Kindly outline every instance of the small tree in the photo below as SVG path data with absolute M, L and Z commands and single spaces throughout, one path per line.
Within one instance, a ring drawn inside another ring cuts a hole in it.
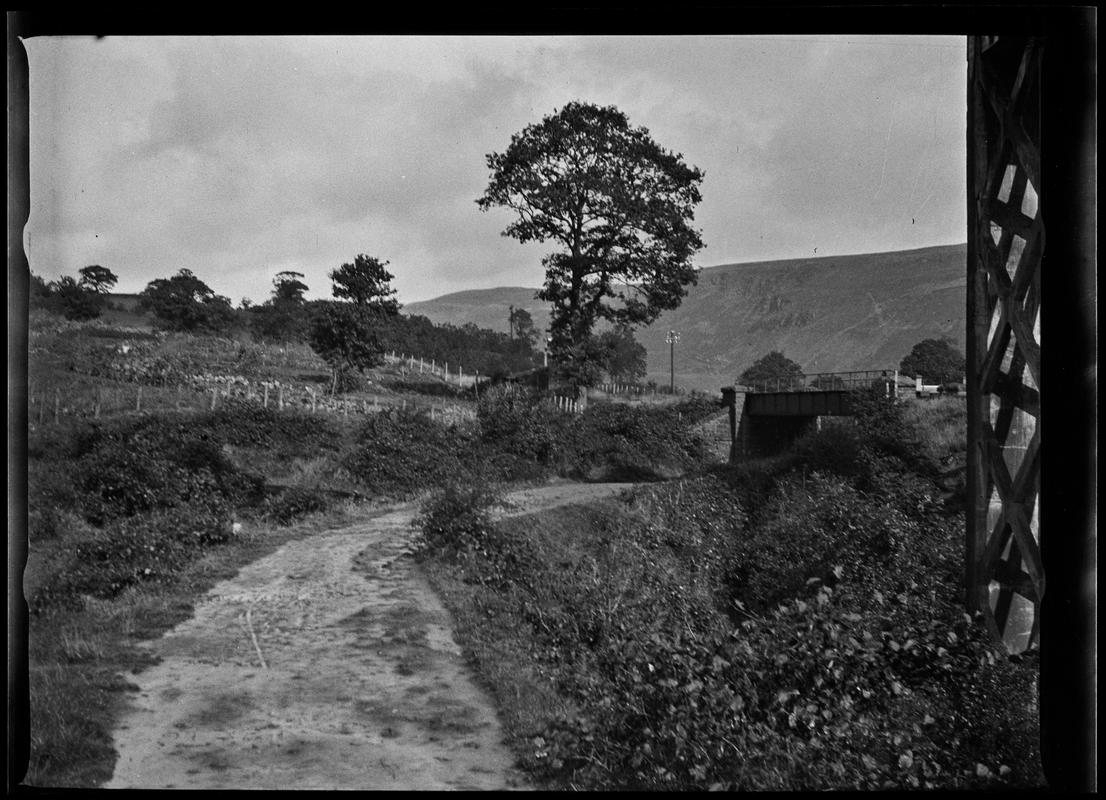
M 277 304 L 284 303 L 298 305 L 303 305 L 305 298 L 305 294 L 309 287 L 300 280 L 305 276 L 301 273 L 291 270 L 278 272 L 273 280 L 274 288 L 272 294 L 273 302 Z
M 955 346 L 955 341 L 947 336 L 939 339 L 926 339 L 914 345 L 911 351 L 900 363 L 900 372 L 911 377 L 920 376 L 925 382 L 942 384 L 960 381 L 965 373 L 965 357 Z
M 81 286 L 101 295 L 106 295 L 118 282 L 117 276 L 109 269 L 99 265 L 89 265 L 79 270 L 80 278 L 79 282 Z
M 698 231 L 691 226 L 694 208 L 700 200 L 701 171 L 685 163 L 681 155 L 665 150 L 654 142 L 646 128 L 632 128 L 626 115 L 616 108 L 573 102 L 513 136 L 507 150 L 486 156 L 492 179 L 477 203 L 483 211 L 503 206 L 518 216 L 503 232 L 523 243 L 553 241 L 558 248 L 543 259 L 547 279 L 537 297 L 552 303 L 550 353 L 563 375 L 578 386 L 587 386 L 597 373 L 586 361 L 593 325 L 601 319 L 632 326 L 651 323 L 662 311 L 677 307 L 698 276 L 690 260 L 703 245 Z
M 383 363 L 384 348 L 380 335 L 380 330 L 383 324 L 382 313 L 358 304 L 334 302 L 319 302 L 309 325 L 308 340 L 311 347 L 330 366 L 332 373 L 331 393 L 335 394 L 339 389 L 340 378 L 344 381 L 355 370 L 362 372 L 367 368 Z
M 534 325 L 532 315 L 526 309 L 509 306 L 509 338 L 525 341 L 532 347 L 538 338 L 539 334 Z
M 329 276 L 333 283 L 332 293 L 335 298 L 350 300 L 359 305 L 370 306 L 387 314 L 396 314 L 399 309 L 399 304 L 393 296 L 397 292 L 390 287 L 390 282 L 395 277 L 385 269 L 389 262 L 362 254 L 358 254 L 353 263 L 345 263 L 330 272 Z
M 783 386 L 803 377 L 803 369 L 799 364 L 786 357 L 779 351 L 772 351 L 759 359 L 741 373 L 739 380 L 741 384 L 753 386 L 760 384 L 778 382 Z
M 229 298 L 217 294 L 188 269 L 181 269 L 173 277 L 156 279 L 150 282 L 141 294 L 140 307 L 155 315 L 161 325 L 170 330 L 195 332 L 199 331 L 222 332 L 234 325 L 234 312 Z
M 273 280 L 273 288 L 271 298 L 263 304 L 250 308 L 250 326 L 255 339 L 273 342 L 284 342 L 301 340 L 308 324 L 305 306 L 305 296 L 308 286 L 301 281 L 303 274 L 295 271 L 283 271 L 276 274 Z
M 647 351 L 644 346 L 636 341 L 631 330 L 625 326 L 619 326 L 598 336 L 600 346 L 605 352 L 605 368 L 612 381 L 633 382 L 645 376 Z

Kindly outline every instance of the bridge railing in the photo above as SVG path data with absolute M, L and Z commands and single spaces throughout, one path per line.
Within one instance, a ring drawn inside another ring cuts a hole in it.
M 868 370 L 862 371 L 806 374 L 798 376 L 772 379 L 746 384 L 746 391 L 753 393 L 795 392 L 804 391 L 849 391 L 873 387 L 884 388 L 897 395 L 898 370 Z

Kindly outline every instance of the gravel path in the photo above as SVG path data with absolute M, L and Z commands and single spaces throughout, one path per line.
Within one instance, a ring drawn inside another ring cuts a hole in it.
M 490 700 L 474 681 L 453 640 L 449 616 L 406 553 L 413 533 L 409 523 L 418 509 L 407 505 L 344 528 L 297 540 L 243 568 L 235 578 L 218 584 L 197 602 L 195 616 L 147 646 L 162 660 L 155 666 L 126 677 L 140 688 L 114 736 L 119 758 L 109 788 L 201 788 L 475 790 L 527 788 L 525 778 L 514 769 Z M 557 484 L 512 493 L 506 516 L 615 494 L 628 484 Z

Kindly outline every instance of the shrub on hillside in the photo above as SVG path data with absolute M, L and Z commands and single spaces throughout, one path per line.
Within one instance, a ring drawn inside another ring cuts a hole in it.
M 113 521 L 89 538 L 77 541 L 64 553 L 57 556 L 63 565 L 29 600 L 31 610 L 37 613 L 56 606 L 79 607 L 82 595 L 112 599 L 128 588 L 140 583 L 170 580 L 203 549 L 219 545 L 228 540 L 231 532 L 231 515 L 228 506 L 217 502 L 196 502 L 170 509 Z
M 275 497 L 268 499 L 265 504 L 265 511 L 268 516 L 279 524 L 288 525 L 309 514 L 326 510 L 329 504 L 326 496 L 320 489 L 300 487 L 290 487 L 283 490 Z
M 76 460 L 72 468 L 75 486 L 80 493 L 79 503 L 86 518 L 97 524 L 118 516 L 130 516 L 160 508 L 167 508 L 209 498 L 224 502 L 255 502 L 261 498 L 262 478 L 238 470 L 223 453 L 220 446 L 200 427 L 186 420 L 158 416 L 89 427 L 78 432 L 73 444 L 73 454 Z
M 672 408 L 635 406 L 625 404 L 605 403 L 590 405 L 570 426 L 565 440 L 569 448 L 569 471 L 575 475 L 588 476 L 598 472 L 608 479 L 643 480 L 672 477 L 702 463 L 704 455 L 702 439 L 690 430 L 690 420 L 681 419 L 678 411 Z
M 792 478 L 781 480 L 762 522 L 735 542 L 735 556 L 740 565 L 736 570 L 734 588 L 743 602 L 756 609 L 765 609 L 796 593 L 810 578 L 828 576 L 834 563 L 855 563 L 875 579 L 901 551 L 905 540 L 917 534 L 918 524 L 892 506 L 875 503 L 840 478 L 814 473 L 803 480 Z
M 555 409 L 541 395 L 516 386 L 507 385 L 491 387 L 482 394 L 477 405 L 477 417 L 480 427 L 481 439 L 496 450 L 530 459 L 544 465 L 551 465 L 561 460 L 565 449 L 564 442 L 568 426 L 566 416 Z
M 491 508 L 501 501 L 500 495 L 484 484 L 463 485 L 456 483 L 450 483 L 425 504 L 411 525 L 418 531 L 416 542 L 416 550 L 422 558 L 434 554 L 455 555 L 463 551 L 478 550 L 484 547 L 492 525 Z
M 701 421 L 718 411 L 723 407 L 720 399 L 694 390 L 690 396 L 669 407 L 676 412 L 677 418 L 691 424 Z
M 338 449 L 343 441 L 343 432 L 328 415 L 315 415 L 291 409 L 279 410 L 228 397 L 217 410 L 203 412 L 194 416 L 190 424 L 213 440 L 234 446 L 273 448 L 290 454 Z
M 378 492 L 404 494 L 424 489 L 435 488 L 468 472 L 466 457 L 474 442 L 470 434 L 456 426 L 446 426 L 430 419 L 426 412 L 391 409 L 370 416 L 362 425 L 351 448 L 343 458 L 342 465 L 357 482 Z
M 873 502 L 840 477 L 814 475 L 781 479 L 768 509 L 751 522 L 726 481 L 700 480 L 683 487 L 672 483 L 639 491 L 629 514 L 604 507 L 564 511 L 552 528 L 477 524 L 480 545 L 453 562 L 473 589 L 474 618 L 520 621 L 505 638 L 531 658 L 576 711 L 550 719 L 531 733 L 522 764 L 556 788 L 668 790 L 994 788 L 1037 785 L 1036 721 L 1030 702 L 1011 702 L 1011 698 L 1032 698 L 1034 666 L 997 657 L 980 622 L 966 619 L 959 609 L 962 522 L 941 517 L 923 526 L 891 504 Z M 718 600 L 736 578 L 737 626 Z M 460 512 L 446 506 L 445 524 Z

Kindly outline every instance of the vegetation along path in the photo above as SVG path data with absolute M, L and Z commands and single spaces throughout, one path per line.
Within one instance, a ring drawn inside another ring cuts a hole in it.
M 294 541 L 216 586 L 198 601 L 194 617 L 148 645 L 160 659 L 159 664 L 127 678 L 138 685 L 134 705 L 114 734 L 119 758 L 109 787 L 381 789 L 487 789 L 526 788 L 504 744 L 491 702 L 473 681 L 452 638 L 449 617 L 408 555 L 416 507 L 407 505 L 344 528 Z M 556 484 L 508 494 L 504 514 L 518 514 L 614 494 L 627 484 Z

